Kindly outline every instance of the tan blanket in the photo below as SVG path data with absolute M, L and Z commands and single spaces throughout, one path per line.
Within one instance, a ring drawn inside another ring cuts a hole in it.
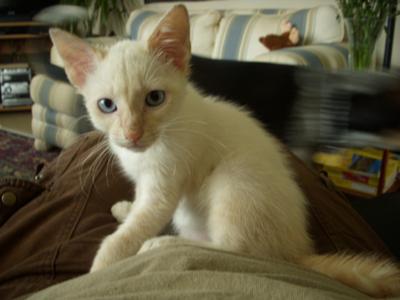
M 183 242 L 179 242 L 174 245 L 165 245 L 122 261 L 102 271 L 80 277 L 49 288 L 30 296 L 29 299 L 122 299 L 229 299 L 308 299 L 370 299 L 361 293 L 319 274 L 282 261 L 273 260 L 261 261 L 248 257 L 221 251 L 188 245 Z

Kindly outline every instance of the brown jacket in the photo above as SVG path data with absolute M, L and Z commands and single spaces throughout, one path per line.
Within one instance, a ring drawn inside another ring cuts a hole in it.
M 132 199 L 134 191 L 133 186 L 123 177 L 111 155 L 101 156 L 95 150 L 104 137 L 100 134 L 93 132 L 81 138 L 77 143 L 66 150 L 37 176 L 36 182 L 28 182 L 16 179 L 0 179 L 0 198 L 9 199 L 0 203 L 0 299 L 11 299 L 24 294 L 33 292 L 62 281 L 78 276 L 87 272 L 101 239 L 115 229 L 116 223 L 109 210 L 114 202 L 124 199 Z M 301 161 L 291 156 L 292 163 L 298 178 L 298 182 L 310 200 L 310 230 L 314 238 L 318 251 L 322 253 L 341 250 L 378 252 L 389 257 L 389 252 L 382 241 L 334 189 L 324 180 L 305 166 Z

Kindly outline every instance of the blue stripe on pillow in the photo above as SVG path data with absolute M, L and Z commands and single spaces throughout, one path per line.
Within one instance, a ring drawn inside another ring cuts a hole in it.
M 318 69 L 324 69 L 324 67 L 320 60 L 318 56 L 311 52 L 306 50 L 294 47 L 292 48 L 285 48 L 282 50 L 276 50 L 278 51 L 291 52 L 299 55 L 305 59 L 310 67 Z
M 133 20 L 130 27 L 131 29 L 130 36 L 132 40 L 137 40 L 138 38 L 139 30 L 141 26 L 145 19 L 157 13 L 150 11 L 143 11 L 139 13 Z
M 46 125 L 44 129 L 44 140 L 48 143 L 52 145 L 57 145 L 56 139 L 57 131 L 57 127 L 50 125 Z
M 349 53 L 349 49 L 346 47 L 338 44 L 332 43 L 328 44 L 325 45 L 327 45 L 334 48 L 340 52 L 341 52 L 344 57 L 348 60 Z
M 300 34 L 301 39 L 303 41 L 306 30 L 306 24 L 307 16 L 310 11 L 309 9 L 304 9 L 297 11 L 292 15 L 290 16 L 289 20 L 293 25 L 295 27 L 298 29 Z
M 225 39 L 224 46 L 222 54 L 222 58 L 227 59 L 238 59 L 238 54 L 241 43 L 243 37 L 243 33 L 249 21 L 252 16 L 250 15 L 238 15 L 233 17 L 227 33 Z
M 77 103 L 75 107 L 75 114 L 74 112 L 73 116 L 81 116 L 87 114 L 86 108 L 84 102 L 84 97 L 82 95 L 78 94 L 76 94 L 76 99 Z
M 87 113 L 83 114 L 78 119 L 77 117 L 77 121 L 74 121 L 74 126 L 70 125 L 66 128 L 64 124 L 65 121 L 57 122 L 57 118 L 58 114 L 62 114 L 55 111 L 50 108 L 45 107 L 47 108 L 44 108 L 44 119 L 45 123 L 56 126 L 57 127 L 72 131 L 73 132 L 80 133 L 84 133 L 92 130 L 93 128 L 91 122 L 88 118 Z M 86 111 L 86 109 L 84 105 L 83 108 L 86 113 Z
M 57 114 L 56 112 L 49 109 L 46 109 L 45 112 L 45 121 L 48 123 L 52 124 L 57 125 L 57 121 L 56 120 Z
M 40 88 L 39 97 L 39 102 L 44 106 L 49 106 L 49 97 L 51 88 L 53 84 L 54 83 L 50 80 L 49 80 L 46 78 L 43 82 Z
M 270 15 L 274 15 L 278 14 L 279 10 L 277 9 L 263 9 L 259 11 L 263 14 Z

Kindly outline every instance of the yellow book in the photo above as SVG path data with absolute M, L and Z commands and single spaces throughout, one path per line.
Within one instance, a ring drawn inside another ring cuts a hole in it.
M 326 150 L 315 153 L 313 157 L 313 161 L 322 168 L 337 187 L 347 190 L 359 192 L 368 195 L 374 196 L 378 194 L 379 183 L 381 175 L 382 161 L 384 151 L 379 149 L 369 148 L 358 149 L 352 148 L 329 148 Z M 387 191 L 391 187 L 395 181 L 398 173 L 400 164 L 398 158 L 390 152 L 386 164 L 385 176 L 383 192 Z

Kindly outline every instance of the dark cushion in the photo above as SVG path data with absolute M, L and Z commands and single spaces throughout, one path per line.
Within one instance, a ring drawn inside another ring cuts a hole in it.
M 191 80 L 207 94 L 217 95 L 234 102 L 247 108 L 267 127 L 269 131 L 280 139 L 284 141 L 285 131 L 298 90 L 295 81 L 295 75 L 301 68 L 293 66 L 267 63 L 235 61 L 227 60 L 217 60 L 205 58 L 197 56 L 192 56 L 191 63 Z

